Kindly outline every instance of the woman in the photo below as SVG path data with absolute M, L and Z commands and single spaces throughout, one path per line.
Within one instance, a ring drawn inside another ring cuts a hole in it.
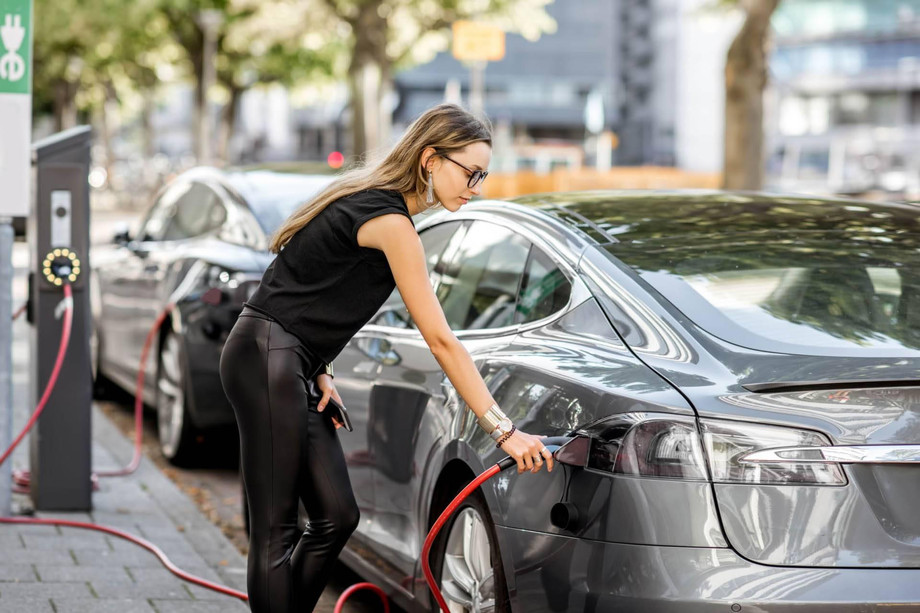
M 491 157 L 490 127 L 455 104 L 436 106 L 419 117 L 381 163 L 346 173 L 290 217 L 274 235 L 270 247 L 278 255 L 265 272 L 258 289 L 247 303 L 224 345 L 220 366 L 222 384 L 235 412 L 240 433 L 242 474 L 249 504 L 250 544 L 248 563 L 248 592 L 252 611 L 278 613 L 312 611 L 327 582 L 335 559 L 358 524 L 359 514 L 336 431 L 342 425 L 322 414 L 331 398 L 342 403 L 333 381 L 331 362 L 397 287 L 424 340 L 456 389 L 500 448 L 518 462 L 518 472 L 552 469 L 552 455 L 537 437 L 517 430 L 496 405 L 466 349 L 453 334 L 429 282 L 425 254 L 411 216 L 437 204 L 455 212 L 480 191 Z M 298 532 L 298 500 L 303 501 L 310 521 L 303 535 Z

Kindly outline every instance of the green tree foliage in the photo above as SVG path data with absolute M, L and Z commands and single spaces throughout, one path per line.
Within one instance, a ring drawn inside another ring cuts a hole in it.
M 163 44 L 167 41 L 165 22 L 151 18 L 152 0 L 34 0 L 34 106 L 37 114 L 53 112 L 57 129 L 69 127 L 76 122 L 78 111 L 89 112 L 101 108 L 106 99 L 117 99 L 134 91 L 153 87 L 157 81 L 156 66 L 164 60 L 169 60 L 170 54 Z
M 105 120 L 111 107 L 142 113 L 147 132 L 151 132 L 149 119 L 156 90 L 163 81 L 189 77 L 195 86 L 196 118 L 206 117 L 205 108 L 211 98 L 224 104 L 218 149 L 225 152 L 240 97 L 249 86 L 275 82 L 290 86 L 347 78 L 352 92 L 354 152 L 360 154 L 387 143 L 391 112 L 382 106 L 387 92 L 391 91 L 394 71 L 432 59 L 437 52 L 449 49 L 451 24 L 458 19 L 479 19 L 534 39 L 556 27 L 544 8 L 551 0 L 35 0 L 35 113 L 54 113 L 58 130 L 75 124 L 79 111 Z M 204 79 L 205 34 L 200 18 L 203 11 L 217 11 L 221 18 L 216 31 L 216 89 L 206 93 Z
M 553 0 L 301 0 L 305 2 L 322 2 L 338 23 L 336 30 L 344 33 L 351 45 L 347 74 L 351 95 L 353 154 L 361 155 L 384 146 L 388 140 L 391 111 L 383 107 L 386 95 L 391 89 L 395 70 L 432 59 L 437 52 L 448 49 L 452 22 L 463 19 L 479 20 L 501 26 L 505 31 L 519 33 L 533 41 L 543 33 L 555 31 L 555 23 L 544 8 Z

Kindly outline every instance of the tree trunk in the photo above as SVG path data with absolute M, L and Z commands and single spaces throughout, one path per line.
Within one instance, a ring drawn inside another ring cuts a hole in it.
M 379 117 L 380 121 L 379 135 L 381 146 L 387 147 L 392 136 L 392 112 L 390 108 L 390 104 L 392 97 L 395 93 L 396 89 L 393 77 L 392 65 L 388 63 L 382 67 L 381 75 Z
M 117 121 L 118 101 L 118 97 L 114 85 L 109 79 L 104 84 L 104 89 L 105 93 L 101 111 L 101 123 L 103 130 L 102 141 L 105 160 L 105 168 L 107 180 L 111 182 L 113 176 L 114 160 L 114 152 L 112 146 L 112 134 L 120 128 Z
M 725 119 L 723 188 L 727 189 L 754 190 L 761 189 L 763 185 L 764 167 L 763 98 L 767 80 L 766 49 L 771 17 L 781 0 L 742 0 L 741 4 L 746 12 L 746 19 L 727 52 L 725 72 Z
M 75 103 L 75 98 L 77 85 L 63 79 L 55 81 L 53 93 L 54 123 L 56 132 L 74 127 L 77 123 L 77 111 Z
M 155 93 L 154 88 L 145 88 L 142 92 L 143 100 L 141 114 L 142 136 L 142 144 L 144 157 L 149 162 L 156 153 L 155 134 L 153 124 L 153 115 L 155 107 L 154 97 Z
M 229 101 L 222 110 L 218 146 L 218 159 L 225 163 L 229 162 L 229 146 L 234 133 L 241 99 L 244 89 L 236 85 L 224 83 L 229 88 L 230 96 Z
M 200 131 L 204 115 L 203 110 L 205 99 L 203 67 L 204 49 L 204 34 L 202 30 L 186 10 L 181 10 L 177 7 L 165 7 L 162 13 L 167 20 L 171 31 L 177 43 L 186 51 L 188 58 L 192 65 L 195 86 L 192 134 L 192 150 L 199 159 L 201 155 Z
M 156 91 L 154 86 L 143 86 L 141 92 L 143 100 L 141 112 L 142 140 L 143 153 L 145 162 L 143 166 L 143 196 L 145 200 L 153 195 L 160 183 L 161 179 L 155 166 L 152 162 L 156 152 L 155 132 L 153 122 L 153 116 L 155 108 L 155 99 Z
M 359 15 L 351 22 L 356 39 L 348 75 L 351 96 L 353 155 L 360 156 L 379 150 L 383 143 L 381 139 L 381 128 L 385 127 L 381 110 L 381 103 L 383 91 L 383 77 L 390 72 L 389 59 L 386 52 L 386 44 L 388 24 L 379 14 L 378 9 L 383 0 L 373 0 L 361 5 Z
M 201 141 L 201 126 L 205 118 L 206 108 L 206 93 L 204 89 L 203 60 L 203 46 L 196 49 L 187 49 L 193 68 L 195 87 L 192 138 L 193 149 L 196 159 L 200 161 L 202 156 L 203 143 Z

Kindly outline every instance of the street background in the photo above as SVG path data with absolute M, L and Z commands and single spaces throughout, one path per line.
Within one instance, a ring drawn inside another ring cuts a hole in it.
M 458 102 L 489 117 L 494 127 L 494 158 L 483 196 L 498 198 L 545 191 L 604 188 L 729 188 L 848 196 L 910 202 L 920 201 L 920 0 L 34 0 L 33 141 L 83 123 L 93 126 L 91 185 L 92 243 L 106 244 L 123 224 L 133 224 L 171 177 L 193 166 L 261 166 L 328 174 L 383 153 L 422 110 L 442 101 Z M 147 423 L 147 455 L 245 556 L 234 440 L 215 448 L 213 466 L 192 471 L 172 467 L 159 456 L 152 416 Z M 456 58 L 455 23 L 471 20 L 486 32 L 502 31 L 501 57 L 487 61 Z M 128 396 L 96 405 L 125 435 L 131 435 L 132 401 Z M 26 245 L 19 243 L 14 254 L 14 309 L 25 297 Z M 25 327 L 18 323 L 14 354 L 24 377 Z M 331 585 L 332 598 L 357 579 L 343 569 Z
M 456 2 L 370 0 L 35 0 L 34 131 L 35 139 L 83 122 L 95 126 L 94 207 L 141 210 L 167 178 L 195 164 L 290 164 L 308 171 L 329 172 L 384 151 L 422 110 L 442 101 L 456 101 L 487 114 L 495 128 L 494 159 L 484 196 L 501 197 L 551 190 L 602 187 L 719 187 L 864 196 L 892 200 L 917 200 L 920 191 L 920 0 L 468 0 Z M 458 61 L 452 26 L 462 20 L 505 31 L 501 60 Z

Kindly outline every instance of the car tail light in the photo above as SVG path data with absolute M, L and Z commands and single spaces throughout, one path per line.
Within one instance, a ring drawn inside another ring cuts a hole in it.
M 706 461 L 714 483 L 776 484 L 837 486 L 846 484 L 847 480 L 839 464 L 826 462 L 819 453 L 814 454 L 815 463 L 807 462 L 809 447 L 819 448 L 831 444 L 821 433 L 785 427 L 723 420 L 701 419 L 699 431 L 694 417 L 657 413 L 624 413 L 595 423 L 579 431 L 591 439 L 587 468 L 616 474 L 689 480 L 707 480 Z M 745 456 L 756 451 L 791 447 L 799 448 L 795 456 L 790 456 L 788 462 L 745 461 Z
M 837 486 L 846 484 L 847 480 L 839 464 L 822 462 L 808 463 L 801 461 L 807 458 L 803 451 L 795 458 L 787 462 L 766 463 L 762 462 L 745 462 L 743 456 L 759 450 L 790 447 L 820 447 L 831 444 L 826 437 L 816 432 L 772 425 L 754 424 L 722 420 L 701 419 L 700 423 L 707 456 L 713 480 L 718 483 L 817 485 Z
M 624 475 L 692 480 L 707 480 L 700 440 L 694 417 L 648 413 L 628 413 L 617 415 L 592 425 L 584 431 L 592 439 L 587 468 Z

